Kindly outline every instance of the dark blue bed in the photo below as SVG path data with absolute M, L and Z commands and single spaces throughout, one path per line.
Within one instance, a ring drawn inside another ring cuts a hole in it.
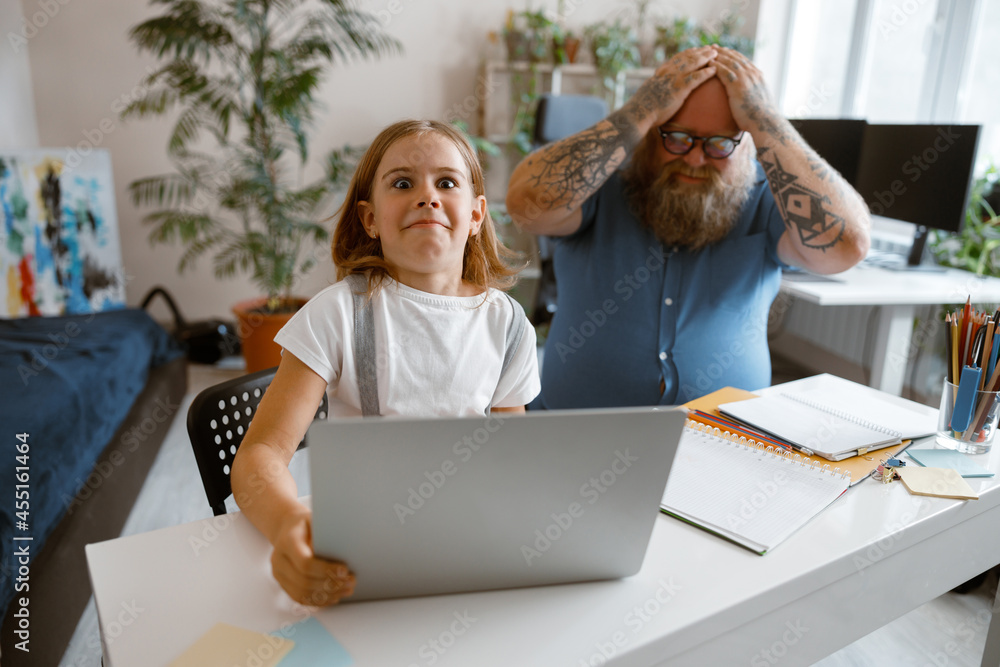
M 77 511 L 98 487 L 113 484 L 119 467 L 124 468 L 144 445 L 151 430 L 164 430 L 179 410 L 179 397 L 166 393 L 154 400 L 146 417 L 123 432 L 119 431 L 139 395 L 143 392 L 152 369 L 177 359 L 184 353 L 167 332 L 142 310 L 126 309 L 93 314 L 0 320 L 0 416 L 3 463 L 0 467 L 0 548 L 3 555 L 0 580 L 0 619 L 5 615 L 12 599 L 19 564 L 13 550 L 28 544 L 32 559 L 41 552 L 46 540 L 64 517 Z M 27 433 L 30 494 L 26 529 L 18 523 L 23 517 L 14 516 L 18 434 Z M 114 449 L 118 452 L 94 468 L 103 452 Z M 15 541 L 15 537 L 32 536 L 32 541 Z

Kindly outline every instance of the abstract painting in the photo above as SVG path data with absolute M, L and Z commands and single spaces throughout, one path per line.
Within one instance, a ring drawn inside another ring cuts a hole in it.
M 94 149 L 84 155 L 71 149 L 0 150 L 0 268 L 7 289 L 0 289 L 0 317 L 42 316 L 87 313 L 124 307 L 125 298 L 122 259 L 115 205 L 110 157 L 106 150 Z

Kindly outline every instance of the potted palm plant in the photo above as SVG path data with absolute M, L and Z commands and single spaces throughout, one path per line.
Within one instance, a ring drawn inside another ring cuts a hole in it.
M 143 219 L 151 228 L 150 243 L 179 243 L 186 246 L 178 267 L 181 272 L 211 250 L 214 254 L 214 274 L 221 278 L 248 273 L 263 297 L 235 305 L 248 371 L 274 366 L 280 357 L 272 335 L 304 301 L 291 293 L 302 274 L 312 267 L 328 239 L 328 203 L 349 177 L 357 151 L 348 147 L 330 152 L 323 161 L 323 176 L 304 184 L 300 178 L 310 156 L 308 133 L 318 102 L 316 94 L 327 68 L 338 62 L 400 51 L 398 42 L 382 32 L 376 17 L 343 0 L 155 0 L 165 11 L 132 28 L 129 37 L 139 50 L 156 56 L 162 63 L 145 81 L 146 93 L 123 110 L 123 118 L 158 116 L 180 110 L 166 146 L 175 172 L 138 179 L 128 186 L 135 205 L 158 208 Z

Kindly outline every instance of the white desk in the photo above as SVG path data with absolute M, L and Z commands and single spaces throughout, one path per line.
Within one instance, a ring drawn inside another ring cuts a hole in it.
M 831 281 L 815 282 L 800 281 L 789 278 L 782 279 L 781 292 L 823 306 L 882 306 L 876 325 L 874 360 L 881 360 L 871 368 L 871 385 L 889 393 L 901 396 L 910 349 L 915 308 L 919 305 L 964 303 L 971 294 L 972 304 L 1000 303 L 1000 278 L 979 278 L 968 272 L 952 269 L 941 272 L 897 271 L 861 265 L 831 277 Z
M 316 616 L 353 657 L 358 667 L 393 665 L 568 665 L 650 665 L 811 664 L 1000 562 L 1000 478 L 968 480 L 981 497 L 977 502 L 911 496 L 899 481 L 886 486 L 866 479 L 774 551 L 761 557 L 665 515 L 658 518 L 644 565 L 639 575 L 623 580 L 415 599 L 348 604 L 316 611 Z M 264 633 L 303 619 L 307 611 L 291 602 L 270 576 L 269 545 L 242 515 L 234 514 L 87 546 L 87 553 L 108 667 L 124 667 L 170 661 L 219 620 Z M 983 665 L 1000 666 L 1000 621 L 993 620 Z M 1000 448 L 974 460 L 1000 472 Z M 456 624 L 456 614 L 466 617 L 466 625 Z

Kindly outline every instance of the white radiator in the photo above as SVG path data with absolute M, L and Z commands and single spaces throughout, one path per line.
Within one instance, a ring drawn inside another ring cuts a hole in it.
M 874 322 L 878 315 L 874 306 L 822 306 L 780 295 L 772 308 L 771 345 L 772 352 L 816 372 L 830 372 L 855 381 L 867 382 L 871 365 L 879 362 L 871 358 L 875 347 Z M 910 393 L 916 399 L 940 396 L 940 380 L 944 372 L 943 358 L 944 340 L 939 320 L 938 306 L 918 307 L 914 344 L 911 348 L 904 393 Z M 872 250 L 906 255 L 909 249 L 907 236 L 896 233 L 884 234 L 876 230 L 872 236 Z

